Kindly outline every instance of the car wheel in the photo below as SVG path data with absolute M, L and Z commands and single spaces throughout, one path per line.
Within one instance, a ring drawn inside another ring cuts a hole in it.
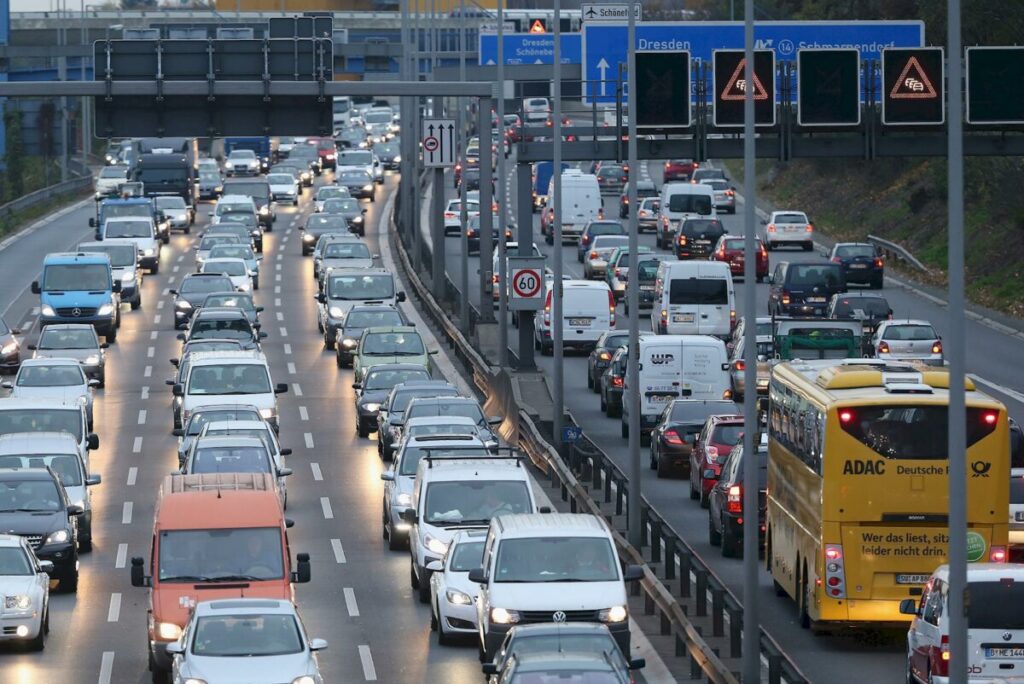
M 439 622 L 438 618 L 439 610 L 436 600 L 432 605 L 430 623 L 430 627 L 431 631 L 438 631 L 438 626 Z M 439 641 L 440 644 L 440 638 Z
M 80 536 L 78 546 L 80 552 L 87 553 L 93 551 L 93 546 L 91 532 L 91 525 L 90 528 L 84 535 Z
M 547 235 L 546 234 L 545 239 L 546 244 L 551 245 L 555 244 L 554 243 L 553 238 L 551 235 Z
M 807 572 L 806 565 L 804 565 L 801 578 L 797 586 L 798 613 L 800 626 L 806 629 L 811 627 L 811 622 L 807 607 L 808 603 L 807 596 Z
M 877 279 L 873 279 L 870 285 L 871 289 L 883 289 L 883 277 L 878 277 Z
M 37 652 L 44 650 L 45 646 L 45 635 L 48 631 L 48 609 L 40 624 L 38 635 L 26 644 L 28 651 Z
M 252 281 L 253 285 L 253 290 L 259 290 L 259 276 L 255 276 Z
M 369 432 L 364 428 L 360 422 L 357 422 L 357 436 L 361 438 L 366 438 L 369 436 Z
M 629 426 L 627 422 L 623 421 L 621 423 L 621 430 L 620 428 L 622 438 L 629 438 Z
M 668 459 L 659 459 L 657 466 L 657 478 L 662 479 L 667 478 L 671 476 L 670 468 Z
M 116 342 L 117 334 L 117 328 L 113 326 L 105 336 L 106 341 L 112 344 Z
M 78 570 L 76 568 L 70 575 L 63 577 L 60 581 L 60 589 L 62 593 L 72 594 L 77 593 L 78 588 L 79 574 Z
M 447 634 L 444 629 L 443 625 L 439 619 L 437 629 L 437 641 L 440 646 L 451 646 L 454 642 L 453 637 Z
M 410 585 L 412 589 L 417 590 L 419 587 L 419 582 L 414 568 L 412 562 L 410 562 Z
M 770 251 L 768 252 L 774 251 L 774 248 L 773 243 L 769 242 L 765 242 L 766 251 Z
M 130 306 L 131 310 L 138 310 L 141 306 L 141 298 L 137 299 L 137 300 L 130 302 Z
M 608 413 L 607 411 L 609 417 L 622 417 L 622 409 L 621 404 L 618 405 L 610 403 L 608 405 Z
M 721 534 L 717 531 L 715 529 L 712 521 L 710 512 L 709 511 L 708 522 L 708 532 L 710 545 L 715 546 L 721 545 L 722 541 Z
M 758 283 L 762 283 L 766 280 L 764 275 L 757 275 L 756 278 L 756 282 Z
M 704 509 L 709 509 L 709 498 L 706 492 L 704 490 L 702 485 L 699 493 L 700 507 Z
M 155 275 L 159 273 L 159 264 L 155 264 L 152 268 L 149 269 L 150 274 Z
M 431 596 L 429 578 L 425 578 L 419 582 L 418 593 L 418 599 L 421 604 L 429 604 Z
M 689 490 L 690 500 L 698 500 L 700 497 L 700 492 L 695 485 L 692 472 L 689 481 L 690 485 Z
M 651 470 L 658 470 L 658 460 L 656 456 L 653 447 L 650 451 L 649 462 L 649 466 Z
M 593 374 L 589 372 L 588 371 L 587 378 L 587 385 L 588 389 L 594 389 L 594 381 Z
M 553 345 L 542 344 L 541 348 L 541 352 L 543 356 L 553 356 Z
M 331 339 L 325 332 L 324 339 L 324 348 L 327 350 L 334 350 L 336 345 L 335 344 L 335 340 Z
M 738 556 L 737 541 L 724 527 L 721 536 L 721 550 L 722 556 L 730 558 Z
M 607 415 L 608 408 L 603 391 L 600 395 L 600 410 Z

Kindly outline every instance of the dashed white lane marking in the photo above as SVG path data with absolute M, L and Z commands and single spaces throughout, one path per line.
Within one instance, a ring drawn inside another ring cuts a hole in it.
M 279 307 L 282 305 L 281 302 L 281 298 L 277 296 L 274 300 L 274 306 Z
M 275 282 L 281 282 L 282 278 L 282 274 L 280 273 L 276 273 L 275 276 Z
M 297 373 L 296 367 L 294 363 L 292 362 L 288 362 L 287 365 L 287 369 L 288 373 L 293 375 Z
M 376 681 L 377 677 L 369 645 L 359 645 L 358 649 L 365 679 L 368 681 Z
M 292 352 L 291 345 L 287 343 L 286 342 L 283 346 L 283 350 L 286 355 L 291 355 Z
M 323 477 L 321 469 L 319 463 L 315 462 L 311 462 L 310 465 L 313 477 L 315 481 L 322 481 Z
M 111 651 L 107 651 L 102 653 L 101 663 L 98 681 L 99 684 L 110 684 L 112 677 L 113 661 L 114 663 L 115 652 Z
M 155 347 L 150 345 L 147 349 L 147 358 L 153 358 L 155 355 Z
M 141 389 L 141 399 L 144 400 L 148 399 L 149 395 L 149 387 L 144 385 Z
M 306 432 L 304 435 L 304 439 L 305 445 L 307 449 L 314 449 L 314 442 L 312 433 Z
M 180 265 L 176 264 L 172 267 L 172 273 L 177 273 L 180 269 Z
M 159 325 L 162 317 L 161 314 L 158 313 L 154 315 L 154 320 L 153 318 L 154 325 Z M 154 336 L 150 338 L 152 339 L 156 339 L 155 334 L 156 336 L 156 331 L 152 331 Z
M 165 300 L 159 300 L 156 305 L 156 309 L 158 310 L 162 310 L 165 304 Z
M 277 262 L 278 261 L 281 261 L 283 258 L 283 253 L 278 253 L 275 258 Z
M 127 486 L 133 486 L 136 484 L 138 473 L 138 467 L 134 466 L 129 468 L 127 479 L 126 482 Z
M 275 270 L 280 270 L 281 266 L 281 263 L 279 262 L 277 263 L 275 263 L 274 266 Z M 279 257 L 281 256 L 279 255 L 278 255 Z
M 299 406 L 299 412 L 300 420 L 305 421 L 309 421 L 308 409 L 304 406 Z
M 125 567 L 127 559 L 128 545 L 127 543 L 119 543 L 115 561 L 115 569 L 121 569 Z
M 182 262 L 184 259 L 185 255 L 183 253 L 176 258 L 177 263 L 178 262 Z
M 147 377 L 145 378 L 151 377 L 152 371 L 152 367 L 151 365 L 147 365 L 144 369 L 144 377 Z M 147 389 L 149 388 L 143 388 L 144 390 L 149 390 Z M 147 398 L 148 396 L 148 391 L 146 392 Z
M 147 410 L 141 409 L 138 414 L 138 425 L 144 425 L 146 421 L 147 415 Z
M 133 507 L 133 502 L 127 501 L 123 503 L 122 518 L 122 524 L 126 525 L 131 524 L 132 515 Z
M 350 617 L 357 617 L 360 615 L 353 588 L 345 587 L 343 590 L 346 606 Z
M 281 286 L 279 285 L 275 285 L 274 288 L 274 293 L 276 294 L 280 294 L 281 292 Z
M 153 341 L 158 339 L 158 331 L 156 330 L 152 330 L 150 336 L 150 340 Z M 158 321 L 154 320 L 155 324 Z M 156 316 L 155 319 L 157 318 Z
M 334 518 L 333 513 L 330 501 L 328 497 L 321 497 L 320 501 L 324 518 L 329 520 Z
M 346 558 L 340 539 L 333 538 L 335 539 L 331 539 L 331 545 L 337 564 L 346 564 Z
M 119 618 L 121 602 L 121 593 L 117 592 L 111 593 L 107 619 L 108 622 L 117 622 Z
M 143 438 L 142 436 L 136 436 L 134 440 L 132 449 L 133 453 L 140 453 L 142 448 Z
M 291 389 L 295 397 L 299 397 L 303 396 L 303 393 L 301 387 L 298 383 L 291 383 Z
M 282 320 L 283 322 L 284 318 L 283 312 L 277 311 L 279 312 L 275 312 L 276 317 L 277 321 L 281 322 Z
M 288 333 L 286 327 L 280 327 L 279 330 L 281 337 L 287 337 Z
M 30 314 L 30 317 L 34 317 L 39 315 L 40 311 L 40 307 L 36 306 L 37 307 L 32 307 Z

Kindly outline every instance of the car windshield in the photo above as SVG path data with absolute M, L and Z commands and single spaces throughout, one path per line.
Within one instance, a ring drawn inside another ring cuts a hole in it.
M 37 345 L 39 349 L 99 349 L 99 344 L 97 336 L 92 328 L 84 329 L 64 329 L 47 327 L 42 333 Z
M 394 280 L 390 274 L 378 274 L 374 275 L 332 275 L 329 280 L 328 292 L 330 299 L 353 300 L 387 299 L 394 296 Z
M 379 355 L 421 355 L 425 353 L 422 341 L 418 333 L 414 332 L 381 332 L 379 333 L 369 333 L 364 336 L 359 353 L 372 356 Z
M 932 326 L 928 325 L 892 325 L 887 327 L 882 337 L 887 340 L 900 341 L 922 341 L 933 340 L 938 338 Z
M 0 513 L 20 511 L 29 512 L 54 512 L 63 509 L 61 497 L 55 482 L 47 477 L 47 479 L 31 480 L 0 481 Z
M 294 185 L 295 180 L 293 175 L 284 173 L 274 173 L 268 174 L 267 179 L 268 183 L 272 185 Z
M 265 446 L 224 446 L 222 447 L 206 447 L 197 449 L 189 469 L 189 473 L 271 473 L 271 467 L 269 457 Z
M 876 254 L 875 246 L 871 245 L 842 245 L 836 247 L 835 254 L 842 258 L 854 258 L 859 257 L 874 258 Z
M 224 427 L 226 428 L 208 429 L 205 436 L 214 436 L 223 435 L 255 438 L 260 440 L 263 444 L 268 453 L 276 453 L 276 445 L 273 441 L 267 429 L 259 428 L 244 428 Z
M 717 220 L 699 219 L 697 220 L 687 220 L 682 223 L 681 229 L 681 233 L 688 237 L 697 236 L 703 234 L 712 239 L 719 237 L 725 233 L 724 226 Z
M 266 368 L 258 364 L 226 364 L 198 366 L 191 369 L 188 386 L 188 395 L 226 395 L 269 394 L 271 390 L 270 378 Z
M 315 214 L 309 217 L 306 226 L 306 230 L 327 231 L 334 230 L 343 231 L 347 231 L 347 222 L 344 217 L 336 215 Z
M 186 209 L 186 205 L 184 199 L 178 196 L 163 196 L 155 198 L 156 207 L 161 210 L 166 209 Z
M 728 305 L 728 280 L 721 278 L 688 278 L 684 279 L 676 278 L 670 281 L 669 303 L 673 305 Z
M 324 259 L 369 259 L 373 257 L 364 243 L 356 242 L 335 242 L 329 244 L 324 248 L 323 255 Z M 366 325 L 357 327 L 370 327 Z
M 324 202 L 323 211 L 326 213 L 353 213 L 359 211 L 359 205 L 357 200 L 352 198 L 332 198 Z
M 487 423 L 478 401 L 463 401 L 435 402 L 418 402 L 410 407 L 406 419 L 410 420 L 416 417 L 446 417 L 457 416 L 471 419 L 481 426 Z
M 641 261 L 638 268 L 639 274 L 639 281 L 645 283 L 653 283 L 656 279 L 660 262 L 652 260 L 653 261 Z
M 229 657 L 278 656 L 304 652 L 303 641 L 294 617 L 288 614 L 275 614 L 257 615 L 252 614 L 203 616 L 197 622 L 191 652 L 198 657 Z
M 236 201 L 226 202 L 221 201 L 214 210 L 215 216 L 222 217 L 229 213 L 243 213 L 254 214 L 254 209 L 251 203 L 247 201 L 243 202 Z
M 0 468 L 37 468 L 50 467 L 59 478 L 65 487 L 83 486 L 82 465 L 77 455 L 69 454 L 53 454 L 31 453 L 32 454 L 10 455 L 0 456 Z
M 367 151 L 347 151 L 340 154 L 337 162 L 341 166 L 351 165 L 352 166 L 364 166 L 372 164 L 372 154 Z M 390 117 L 387 119 L 390 121 Z
M 858 317 L 858 313 L 865 317 L 877 319 L 887 317 L 891 310 L 888 301 L 881 297 L 843 297 L 836 301 L 833 312 L 836 317 Z
M 378 326 L 399 325 L 403 325 L 404 322 L 399 311 L 391 309 L 383 309 L 385 310 L 363 311 L 350 311 L 345 320 L 344 326 L 346 329 L 355 328 L 366 328 Z
M 478 426 L 471 423 L 431 423 L 429 424 L 407 425 L 406 432 L 407 436 L 411 437 L 429 435 L 468 435 L 472 436 L 478 434 Z
M 609 541 L 603 537 L 535 537 L 503 540 L 500 544 L 492 578 L 496 582 L 605 582 L 618 580 L 617 559 Z
M 378 154 L 378 156 L 384 156 L 391 157 L 399 154 L 399 147 L 393 143 L 376 144 L 374 149 Z
M 234 160 L 251 160 L 256 158 L 254 151 L 250 150 L 234 150 L 229 154 L 229 159 Z
M 364 114 L 364 121 L 368 124 L 372 124 L 391 123 L 393 118 L 392 112 L 383 111 L 377 112 L 371 111 Z
M 106 238 L 147 238 L 152 237 L 152 224 L 148 221 L 139 220 L 141 221 L 108 221 L 105 225 L 105 229 L 104 234 Z
M 809 285 L 816 285 L 824 283 L 831 288 L 839 287 L 842 282 L 842 275 L 838 265 L 792 264 L 788 273 L 789 284 L 802 286 Z
M 262 419 L 258 412 L 248 409 L 215 409 L 211 410 L 203 410 L 195 412 L 190 419 L 186 432 L 187 435 L 198 435 L 206 424 L 210 423 L 226 421 L 248 421 L 253 420 L 258 421 Z
M 5 547 L 0 547 L 0 576 L 26 576 L 34 574 L 34 569 L 26 552 L 19 546 L 9 546 Z
M 729 446 L 735 446 L 744 432 L 744 428 L 742 424 L 719 424 L 714 428 L 710 441 L 719 444 Z
M 347 188 L 339 187 L 322 187 L 317 192 L 315 200 L 320 201 L 325 201 L 332 198 L 344 198 L 350 196 Z
M 226 318 L 202 317 L 194 322 L 191 328 L 189 339 L 219 339 L 248 340 L 253 338 L 253 332 L 247 317 L 237 316 Z
M 429 372 L 424 369 L 412 369 L 390 370 L 386 366 L 373 369 L 368 373 L 363 384 L 364 390 L 379 390 L 390 389 L 399 384 L 410 381 L 423 380 L 430 380 Z
M 215 292 L 232 291 L 234 287 L 230 280 L 225 277 L 186 277 L 182 282 L 179 292 L 184 293 L 192 293 Z
M 1008 577 L 998 581 L 968 582 L 967 592 L 969 599 L 965 601 L 967 605 L 967 619 L 971 629 L 982 629 L 1006 631 L 1024 629 L 1024 613 L 1018 609 L 1024 603 L 1024 582 Z
M 668 210 L 672 212 L 683 213 L 693 213 L 701 215 L 708 215 L 712 214 L 712 201 L 710 195 L 700 194 L 674 194 L 669 197 Z
M 730 401 L 712 401 L 678 400 L 673 402 L 669 418 L 671 422 L 702 423 L 711 415 L 724 414 L 732 414 L 736 412 L 736 405 Z
M 464 447 L 433 447 L 426 445 L 409 444 L 402 450 L 399 474 L 405 476 L 412 476 L 416 475 L 418 463 L 428 455 L 434 458 L 454 457 L 467 458 L 492 458 L 493 454 L 483 447 L 468 446 Z
M 590 236 L 605 235 L 626 235 L 625 227 L 621 223 L 615 222 L 603 222 L 599 223 L 593 223 L 589 225 L 588 233 Z
M 448 569 L 454 572 L 468 572 L 481 566 L 484 545 L 484 541 L 463 541 L 455 546 L 452 551 Z
M 627 246 L 629 238 L 623 235 L 614 234 L 612 235 L 603 235 L 596 237 L 593 241 L 592 246 L 593 250 L 611 250 L 618 247 Z
M 220 215 L 220 223 L 211 227 L 210 231 L 223 231 L 227 234 L 231 234 L 232 226 L 239 224 L 255 227 L 258 221 L 256 214 L 249 209 L 240 209 L 226 212 Z
M 49 292 L 56 291 L 105 291 L 110 289 L 111 284 L 109 267 L 105 264 L 54 264 L 46 266 L 43 274 L 42 289 Z
M 152 208 L 149 202 L 134 202 L 125 204 L 118 203 L 116 204 L 108 204 L 104 203 L 101 207 L 101 215 L 106 219 L 124 217 L 141 217 L 150 218 L 152 215 Z
M 724 241 L 724 248 L 729 251 L 738 250 L 745 250 L 745 238 L 729 238 Z M 755 239 L 755 249 L 759 251 L 762 247 L 762 243 L 760 239 Z
M 214 171 L 201 171 L 199 174 L 199 181 L 202 183 L 220 183 L 221 179 L 219 173 Z
M 449 202 L 447 212 L 461 212 L 461 201 L 456 200 Z M 467 201 L 467 212 L 479 212 L 479 206 L 480 208 L 479 202 Z
M 458 392 L 454 388 L 448 387 L 440 387 L 438 388 L 422 388 L 413 389 L 397 392 L 390 405 L 390 411 L 393 413 L 403 413 L 414 398 L 425 397 L 453 397 L 458 396 Z
M 248 268 L 244 261 L 238 260 L 217 259 L 204 261 L 202 273 L 223 273 L 232 276 L 243 276 L 248 275 Z
M 517 634 L 511 641 L 509 651 L 506 657 L 513 654 L 518 655 L 541 653 L 549 653 L 554 650 L 571 653 L 590 653 L 615 652 L 618 647 L 611 634 L 603 631 L 596 631 L 584 634 L 543 634 L 531 635 Z M 556 681 L 561 684 L 564 680 L 560 678 Z M 590 683 L 589 676 L 585 681 Z
M 62 365 L 22 365 L 16 379 L 16 387 L 50 387 L 84 385 L 86 381 L 80 365 L 60 364 Z
M 127 175 L 127 168 L 122 166 L 108 166 L 100 170 L 100 178 L 109 179 L 126 179 Z
M 284 577 L 282 542 L 282 534 L 279 528 L 223 528 L 219 529 L 179 530 L 160 531 L 158 543 L 158 579 L 162 582 L 182 582 L 186 583 L 249 580 L 278 580 Z
M 424 512 L 425 522 L 437 525 L 475 523 L 486 525 L 492 517 L 499 515 L 526 513 L 532 512 L 528 483 L 522 481 L 493 481 L 474 479 L 465 481 L 433 481 L 426 485 Z
M 209 259 L 229 258 L 234 259 L 255 260 L 255 255 L 248 245 L 234 244 L 226 244 L 217 246 L 210 250 Z
M 136 265 L 137 255 L 137 249 L 134 245 L 128 244 L 108 244 L 106 245 L 100 245 L 80 246 L 79 251 L 90 253 L 100 253 L 107 254 L 113 267 L 124 267 Z
M 246 311 L 250 312 L 255 310 L 255 306 L 251 297 L 231 294 L 212 294 L 205 299 L 203 303 L 203 307 L 236 307 Z

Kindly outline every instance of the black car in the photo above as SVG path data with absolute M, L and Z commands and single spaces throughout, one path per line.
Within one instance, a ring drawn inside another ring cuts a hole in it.
M 674 237 L 672 247 L 678 259 L 682 260 L 697 259 L 706 259 L 713 253 L 714 249 L 720 238 L 726 234 L 726 230 L 723 224 L 717 219 L 692 218 L 681 220 Z
M 400 145 L 394 141 L 375 144 L 373 150 L 385 170 L 395 170 L 399 169 L 401 160 L 400 153 Z
M 402 384 L 422 381 L 431 382 L 430 373 L 420 364 L 386 364 L 371 367 L 367 372 L 362 383 L 353 383 L 356 390 L 356 432 L 362 438 L 378 430 L 378 414 L 394 387 Z M 448 384 L 441 382 L 445 388 Z
M 204 273 L 195 273 L 185 275 L 177 289 L 170 289 L 169 293 L 173 295 L 174 329 L 184 329 L 193 315 L 200 307 L 209 294 L 217 292 L 231 292 L 235 290 L 230 278 L 222 274 Z
M 643 199 L 649 197 L 657 197 L 659 194 L 656 184 L 652 181 L 647 181 L 637 180 L 636 187 L 637 199 L 638 203 Z M 622 191 L 619 201 L 619 212 L 620 218 L 627 218 L 629 209 L 628 200 L 628 184 Z
M 336 177 L 336 184 L 348 189 L 351 197 L 362 199 L 364 198 L 368 199 L 372 202 L 375 201 L 375 184 L 370 174 L 365 171 L 358 169 L 351 168 L 341 170 Z
M 841 266 L 847 283 L 867 284 L 873 289 L 879 289 L 883 288 L 884 272 L 884 261 L 875 246 L 869 243 L 837 243 L 833 247 L 829 257 L 831 262 Z
M 847 292 L 833 295 L 829 302 L 825 317 L 833 319 L 858 320 L 862 322 L 864 337 L 870 339 L 881 322 L 892 318 L 893 310 L 885 297 L 879 294 L 864 292 Z
M 769 280 L 770 284 L 768 310 L 770 315 L 801 315 L 824 316 L 829 299 L 836 294 L 846 292 L 846 285 L 842 270 L 838 264 L 826 263 L 802 263 L 778 262 Z
M 353 126 L 342 130 L 335 139 L 336 146 L 340 149 L 366 149 L 367 145 L 367 137 L 365 129 Z
M 600 393 L 600 378 L 604 371 L 609 365 L 616 350 L 620 347 L 628 343 L 629 335 L 628 331 L 611 330 L 602 334 L 588 358 L 588 369 L 587 386 L 596 393 Z
M 709 494 L 709 541 L 712 546 L 720 546 L 724 557 L 742 556 L 743 544 L 743 527 L 744 449 L 742 439 L 732 450 L 722 469 L 721 476 Z M 763 545 L 765 533 L 765 520 L 767 489 L 767 467 L 768 455 L 767 442 L 764 438 L 757 448 L 758 468 L 758 504 L 759 548 Z
M 312 170 L 315 176 L 321 175 L 323 168 L 319 155 L 315 147 L 305 144 L 301 145 L 296 145 L 288 157 L 288 161 L 307 165 L 306 166 Z
M 395 307 L 387 305 L 358 305 L 352 307 L 345 316 L 343 325 L 337 329 L 335 344 L 337 367 L 342 368 L 352 366 L 353 352 L 357 346 L 363 330 L 370 327 L 391 326 L 405 326 L 410 325 L 403 313 Z
M 404 422 L 404 414 L 411 399 L 419 397 L 460 397 L 458 389 L 442 379 L 422 381 L 406 382 L 395 386 L 380 405 L 379 409 L 377 434 L 378 438 L 378 453 L 384 461 L 392 460 L 397 441 L 401 434 L 401 426 Z
M 622 415 L 622 401 L 627 362 L 626 347 L 620 347 L 615 352 L 607 367 L 602 374 L 599 382 L 600 408 L 608 417 L 617 417 Z
M 479 253 L 480 249 L 480 236 L 482 229 L 482 214 L 478 214 L 468 217 L 467 226 L 467 237 L 468 249 L 470 253 Z M 497 247 L 500 230 L 500 217 L 496 214 L 491 214 L 492 224 L 491 238 L 492 246 Z M 515 225 L 506 221 L 505 238 L 506 244 L 515 241 L 514 237 L 516 229 Z
M 327 215 L 339 215 L 344 217 L 348 223 L 350 231 L 361 236 L 365 236 L 365 217 L 366 209 L 359 206 L 358 200 L 350 197 L 348 198 L 332 198 L 325 201 L 323 207 L 322 214 Z
M 650 468 L 657 471 L 658 478 L 673 476 L 690 478 L 691 453 L 707 419 L 713 415 L 736 413 L 736 403 L 726 400 L 704 400 L 678 399 L 672 401 L 663 411 L 651 435 L 650 452 Z
M 252 325 L 259 322 L 259 313 L 263 311 L 265 307 L 255 305 L 252 294 L 233 291 L 224 291 L 208 294 L 202 302 L 201 307 L 206 308 L 226 307 L 229 308 L 235 307 L 244 312 Z
M 14 329 L 9 327 L 2 317 L 0 317 L 0 373 L 14 373 L 19 369 L 21 361 L 20 352 L 20 345 L 15 336 L 21 334 L 20 329 Z
M 247 229 L 255 251 L 258 253 L 263 253 L 263 230 L 262 226 L 256 217 L 251 212 L 239 211 L 227 211 L 221 214 L 219 223 L 209 228 L 206 233 L 214 232 L 222 228 L 226 230 L 233 226 L 240 225 Z
M 193 316 L 187 330 L 176 337 L 186 344 L 190 341 L 208 339 L 225 340 L 238 340 L 243 350 L 259 350 L 259 340 L 266 338 L 267 334 L 259 331 L 260 323 L 251 324 L 245 312 L 236 308 L 222 307 L 211 309 L 203 308 Z
M 71 504 L 59 478 L 48 468 L 0 468 L 0 529 L 27 538 L 40 561 L 51 561 L 54 566 L 52 577 L 59 581 L 58 589 L 65 593 L 76 593 L 78 586 L 78 517 L 84 513 L 82 506 Z
M 318 240 L 322 235 L 330 233 L 337 233 L 345 235 L 351 235 L 348 219 L 343 214 L 335 214 L 313 213 L 307 219 L 305 225 L 300 227 L 302 234 L 300 242 L 302 256 L 308 256 L 313 253 Z

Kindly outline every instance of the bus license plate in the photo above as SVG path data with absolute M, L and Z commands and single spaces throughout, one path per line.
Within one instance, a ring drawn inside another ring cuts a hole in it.
M 927 583 L 931 576 L 927 574 L 896 574 L 896 583 L 903 585 L 922 585 Z
M 571 326 L 578 327 L 588 327 L 591 323 L 591 319 L 587 318 L 570 318 L 569 322 Z
M 1024 646 L 1007 646 L 1005 647 L 985 647 L 986 658 L 1024 659 Z
M 694 323 L 694 314 L 690 313 L 684 313 L 682 314 L 673 314 L 673 319 L 672 319 L 674 323 Z
M 1024 522 L 1024 510 L 1019 510 L 1015 512 L 1015 521 L 1018 522 Z

